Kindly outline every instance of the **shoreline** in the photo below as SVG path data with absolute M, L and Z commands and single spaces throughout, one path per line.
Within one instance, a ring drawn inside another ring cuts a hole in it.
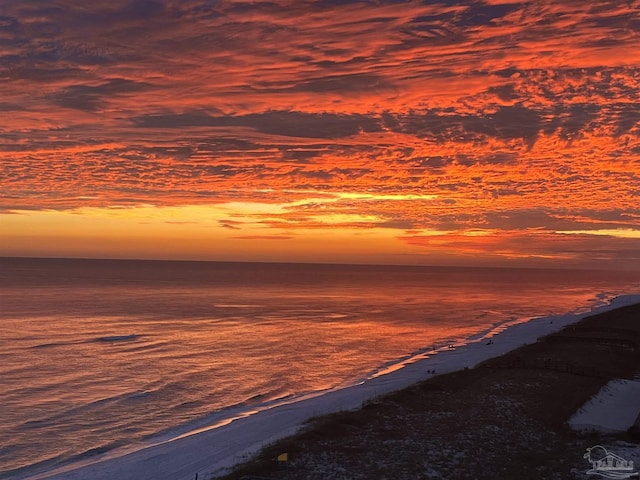
M 51 471 L 37 473 L 23 478 L 35 480 L 67 480 L 87 478 L 94 480 L 117 478 L 121 479 L 192 480 L 197 472 L 202 479 L 214 475 L 222 475 L 235 465 L 246 460 L 266 445 L 297 432 L 303 423 L 311 418 L 335 412 L 356 409 L 372 399 L 405 388 L 434 376 L 426 371 L 434 370 L 438 375 L 474 367 L 485 360 L 499 356 L 588 316 L 640 302 L 640 295 L 618 297 L 590 311 L 549 317 L 539 317 L 506 326 L 502 324 L 460 348 L 450 349 L 446 347 L 416 354 L 350 387 L 317 392 L 257 411 L 246 412 L 234 417 L 224 419 L 214 426 L 209 425 L 156 444 L 130 447 L 129 452 L 121 450 L 61 467 Z M 484 345 L 489 334 L 496 340 L 490 345 Z
M 628 300 L 583 316 L 580 321 L 503 355 L 486 360 L 474 368 L 455 371 L 376 398 L 357 409 L 330 414 L 312 419 L 296 434 L 265 447 L 259 454 L 218 480 L 236 480 L 245 478 L 289 480 L 300 479 L 335 480 L 349 478 L 492 480 L 588 479 L 596 466 L 587 454 L 592 450 L 608 452 L 636 465 L 635 474 L 623 478 L 637 478 L 640 461 L 640 434 L 638 422 L 640 411 L 636 393 L 640 387 L 640 299 L 636 295 Z M 617 425 L 615 435 L 603 428 L 587 431 L 575 430 L 569 421 L 577 411 L 604 424 Z M 275 459 L 287 452 L 286 465 Z M 607 419 L 602 409 L 613 410 Z

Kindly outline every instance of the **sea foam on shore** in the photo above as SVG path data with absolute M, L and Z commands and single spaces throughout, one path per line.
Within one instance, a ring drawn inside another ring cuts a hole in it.
M 192 480 L 197 472 L 202 479 L 214 474 L 220 474 L 255 453 L 263 446 L 293 433 L 309 418 L 337 411 L 358 408 L 365 401 L 383 394 L 403 388 L 432 376 L 472 367 L 489 358 L 501 355 L 522 345 L 534 342 L 540 337 L 558 330 L 589 315 L 640 302 L 640 295 L 617 297 L 609 304 L 584 313 L 538 318 L 477 336 L 464 345 L 443 346 L 420 353 L 388 368 L 355 385 L 312 394 L 305 397 L 274 402 L 252 411 L 238 412 L 238 416 L 219 419 L 216 423 L 176 437 L 132 447 L 127 451 L 118 450 L 52 471 L 26 477 L 33 480 L 78 480 L 82 479 L 107 480 L 117 478 L 121 480 Z

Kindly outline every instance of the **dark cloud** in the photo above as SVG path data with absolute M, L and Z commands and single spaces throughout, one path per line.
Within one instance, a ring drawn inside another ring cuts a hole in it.
M 279 220 L 282 229 L 291 223 L 325 228 L 321 215 L 365 215 L 379 220 L 345 222 L 351 228 L 382 227 L 406 229 L 557 229 L 638 228 L 640 180 L 639 80 L 634 62 L 640 13 L 633 2 L 548 0 L 515 2 L 486 0 L 246 2 L 191 0 L 98 0 L 84 4 L 69 0 L 50 2 L 3 2 L 0 20 L 0 110 L 4 114 L 0 132 L 0 177 L 4 180 L 0 205 L 36 209 L 137 204 L 182 205 L 236 201 L 304 203 L 304 215 L 294 208 Z M 382 199 L 333 197 L 333 202 L 313 202 L 319 196 L 339 192 L 379 194 Z M 246 228 L 229 222 L 220 224 L 227 229 Z
M 432 169 L 439 169 L 448 165 L 452 163 L 453 159 L 449 157 L 439 156 L 433 156 L 426 158 L 418 158 L 414 160 L 416 166 L 420 167 L 424 167 Z
M 515 84 L 509 84 L 503 85 L 490 87 L 487 91 L 490 93 L 495 94 L 497 97 L 506 102 L 516 100 L 520 98 L 520 94 L 516 90 Z
M 457 24 L 461 27 L 476 27 L 485 25 L 489 25 L 496 20 L 510 13 L 522 9 L 522 3 L 506 3 L 493 5 L 480 2 L 472 2 L 464 11 L 457 20 Z
M 289 160 L 293 161 L 297 163 L 309 163 L 313 159 L 320 156 L 327 151 L 326 147 L 322 149 L 304 149 L 304 150 L 288 147 L 279 147 L 280 151 L 281 151 L 282 159 L 286 161 Z
M 0 102 L 0 111 L 6 111 L 4 112 L 13 111 L 18 111 L 25 110 L 23 109 L 25 108 L 20 105 L 8 102 Z M 1 144 L 0 148 L 2 148 Z
M 597 105 L 581 104 L 573 104 L 559 115 L 564 118 L 561 122 L 561 133 L 565 138 L 570 137 L 583 130 L 593 121 L 598 117 L 601 107 Z
M 411 221 L 399 219 L 395 220 L 391 219 L 391 220 L 384 221 L 375 223 L 375 226 L 379 228 L 387 228 L 396 229 L 409 230 L 415 227 L 415 223 Z
M 294 137 L 317 138 L 325 138 L 330 139 L 350 136 L 362 132 L 373 132 L 382 131 L 378 118 L 358 114 L 342 115 L 324 113 L 318 114 L 311 114 L 302 112 L 282 111 L 270 111 L 262 113 L 239 116 L 214 116 L 202 111 L 194 111 L 189 113 L 150 115 L 133 118 L 132 121 L 135 126 L 141 128 L 173 128 L 196 127 L 245 127 L 252 128 L 262 133 Z
M 482 157 L 482 163 L 497 165 L 512 165 L 518 162 L 518 154 L 515 152 L 509 152 L 499 151 L 497 152 L 491 153 Z
M 506 68 L 498 70 L 493 72 L 494 74 L 504 78 L 510 78 L 519 73 L 519 71 L 517 67 L 516 67 L 511 66 Z
M 528 144 L 534 144 L 543 125 L 542 119 L 539 113 L 534 110 L 526 108 L 521 105 L 513 106 L 500 106 L 495 113 L 471 115 L 452 114 L 432 111 L 424 115 L 407 115 L 398 117 L 398 122 L 401 126 L 400 131 L 420 136 L 433 135 L 444 138 L 455 137 L 459 135 L 480 134 L 498 138 L 509 139 L 523 138 Z
M 336 92 L 346 94 L 357 94 L 364 93 L 368 91 L 379 91 L 385 89 L 391 89 L 394 87 L 384 78 L 374 74 L 345 74 L 343 75 L 333 75 L 310 79 L 302 81 L 292 86 L 277 88 L 266 85 L 258 85 L 262 91 L 273 93 L 300 92 L 325 93 Z M 334 62 L 328 62 L 325 66 L 329 67 L 337 64 Z M 355 62 L 352 58 L 348 63 Z
M 134 93 L 149 89 L 150 85 L 144 82 L 139 82 L 121 78 L 114 78 L 96 86 L 88 85 L 72 85 L 53 95 L 52 98 L 55 103 L 63 107 L 92 112 L 104 108 L 110 98 L 118 95 Z
M 329 171 L 319 170 L 306 170 L 297 168 L 290 171 L 285 175 L 294 177 L 301 177 L 305 179 L 310 179 L 325 182 L 331 181 L 333 177 L 333 173 Z
M 219 223 L 223 228 L 226 228 L 234 230 L 239 230 L 242 228 L 238 225 L 241 225 L 241 222 L 234 221 L 230 220 L 220 220 Z
M 572 231 L 593 230 L 594 220 L 598 220 L 599 228 L 614 229 L 620 229 L 633 228 L 634 222 L 627 216 L 629 212 L 617 210 L 588 210 L 550 209 L 542 207 L 534 208 L 502 211 L 498 212 L 488 212 L 483 215 L 485 220 L 484 227 L 494 229 L 544 229 L 550 231 Z M 639 214 L 640 209 L 636 209 Z
M 617 126 L 615 134 L 619 136 L 630 132 L 640 121 L 640 102 L 636 103 L 621 105 L 617 110 L 616 125 Z M 635 136 L 640 136 L 640 130 L 635 132 Z
M 122 14 L 125 18 L 133 20 L 148 20 L 161 15 L 165 12 L 165 7 L 164 2 L 156 0 L 131 0 L 122 11 Z
M 431 43 L 437 43 L 444 44 L 450 42 L 452 43 L 459 39 L 459 36 L 455 30 L 451 28 L 448 24 L 453 18 L 453 14 L 439 14 L 435 15 L 431 15 L 415 17 L 407 27 L 402 30 L 404 34 L 411 38 L 405 41 L 405 45 L 409 45 L 414 42 L 416 38 Z
M 521 105 L 507 106 L 500 107 L 496 113 L 490 115 L 491 124 L 498 136 L 505 138 L 523 138 L 530 144 L 534 143 L 542 127 L 541 120 L 539 113 L 534 110 L 525 107 Z

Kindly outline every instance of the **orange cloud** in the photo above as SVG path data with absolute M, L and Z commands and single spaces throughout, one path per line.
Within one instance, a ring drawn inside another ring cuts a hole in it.
M 382 251 L 423 256 L 426 247 L 453 255 L 587 262 L 587 251 L 613 252 L 591 258 L 638 260 L 627 241 L 611 235 L 565 236 L 560 231 L 638 230 L 640 179 L 640 79 L 637 75 L 640 3 L 597 0 L 579 5 L 559 0 L 444 2 L 288 2 L 253 3 L 157 0 L 150 2 L 98 1 L 81 10 L 74 2 L 61 1 L 57 10 L 26 2 L 7 5 L 3 13 L 0 114 L 0 213 L 4 234 L 48 248 L 32 234 L 43 219 L 32 212 L 66 212 L 91 224 L 110 210 L 159 209 L 147 215 L 171 223 L 178 238 L 191 236 L 190 222 L 221 231 L 242 230 L 243 245 L 269 238 L 304 238 L 308 249 L 318 248 L 320 235 L 328 230 L 366 234 L 371 252 Z M 205 208 L 215 212 L 213 226 L 205 219 L 164 218 L 168 208 Z M 29 213 L 20 224 L 5 219 L 11 212 Z M 459 232 L 421 239 L 420 232 Z M 495 232 L 487 236 L 468 235 L 479 229 Z

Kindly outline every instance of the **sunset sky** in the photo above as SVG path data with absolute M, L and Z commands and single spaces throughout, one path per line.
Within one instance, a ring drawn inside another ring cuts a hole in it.
M 640 1 L 589 0 L 367 1 L 64 0 L 38 1 L 0 0 L 0 255 L 413 264 L 640 268 Z

